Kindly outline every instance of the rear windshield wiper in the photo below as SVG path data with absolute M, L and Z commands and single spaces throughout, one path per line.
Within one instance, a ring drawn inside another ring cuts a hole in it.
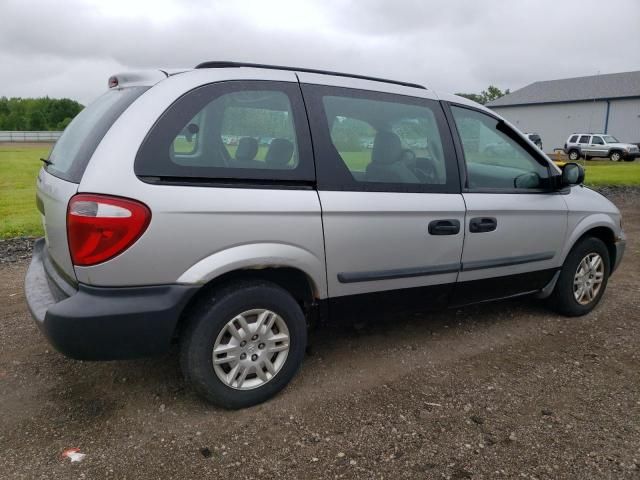
M 51 165 L 54 163 L 48 159 L 42 158 L 39 159 L 47 166 Z

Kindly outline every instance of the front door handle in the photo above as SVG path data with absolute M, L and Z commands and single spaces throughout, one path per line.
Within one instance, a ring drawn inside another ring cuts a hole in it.
M 475 233 L 488 232 L 495 231 L 497 227 L 497 222 L 496 218 L 490 217 L 478 217 L 470 219 L 469 230 L 471 233 Z
M 428 226 L 428 230 L 429 234 L 434 235 L 454 235 L 460 233 L 460 222 L 455 219 L 446 219 L 444 220 L 435 220 L 430 222 Z

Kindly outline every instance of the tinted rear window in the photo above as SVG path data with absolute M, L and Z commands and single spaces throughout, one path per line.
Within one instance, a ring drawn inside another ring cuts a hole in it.
M 297 83 L 265 81 L 229 81 L 205 85 L 190 91 L 174 102 L 157 122 L 143 143 L 136 158 L 134 171 L 138 176 L 164 180 L 190 181 L 271 182 L 309 182 L 314 180 L 314 168 L 304 108 Z
M 132 87 L 128 88 L 110 90 L 101 96 L 78 114 L 66 129 L 51 151 L 49 160 L 53 163 L 46 168 L 48 172 L 61 178 L 78 184 L 93 153 L 104 136 L 117 119 L 148 87 Z

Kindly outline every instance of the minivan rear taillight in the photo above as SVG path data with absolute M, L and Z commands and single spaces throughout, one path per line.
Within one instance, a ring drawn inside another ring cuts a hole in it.
M 147 206 L 137 201 L 104 195 L 92 194 L 76 194 L 69 202 L 67 213 L 67 233 L 70 252 L 73 263 L 78 266 L 90 266 L 109 260 L 127 249 L 144 233 L 151 219 L 151 212 Z

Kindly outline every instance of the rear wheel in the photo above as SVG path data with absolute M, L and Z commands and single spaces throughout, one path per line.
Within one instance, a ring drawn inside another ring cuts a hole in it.
M 571 161 L 575 161 L 579 159 L 580 155 L 579 151 L 574 149 L 569 151 L 568 156 Z
M 306 346 L 307 332 L 305 317 L 299 305 L 288 292 L 276 285 L 264 282 L 234 284 L 215 293 L 213 297 L 199 306 L 195 311 L 187 329 L 183 335 L 181 347 L 181 364 L 184 375 L 198 393 L 210 402 L 225 408 L 236 409 L 258 404 L 272 397 L 285 387 L 294 376 L 303 359 Z
M 622 154 L 618 151 L 614 151 L 610 153 L 609 157 L 611 161 L 616 162 L 620 161 L 622 158 Z
M 599 302 L 606 288 L 610 270 L 610 261 L 607 247 L 600 239 L 593 237 L 587 237 L 577 243 L 567 257 L 563 266 L 554 290 L 549 300 L 553 308 L 560 313 L 569 316 L 579 316 L 589 313 Z

